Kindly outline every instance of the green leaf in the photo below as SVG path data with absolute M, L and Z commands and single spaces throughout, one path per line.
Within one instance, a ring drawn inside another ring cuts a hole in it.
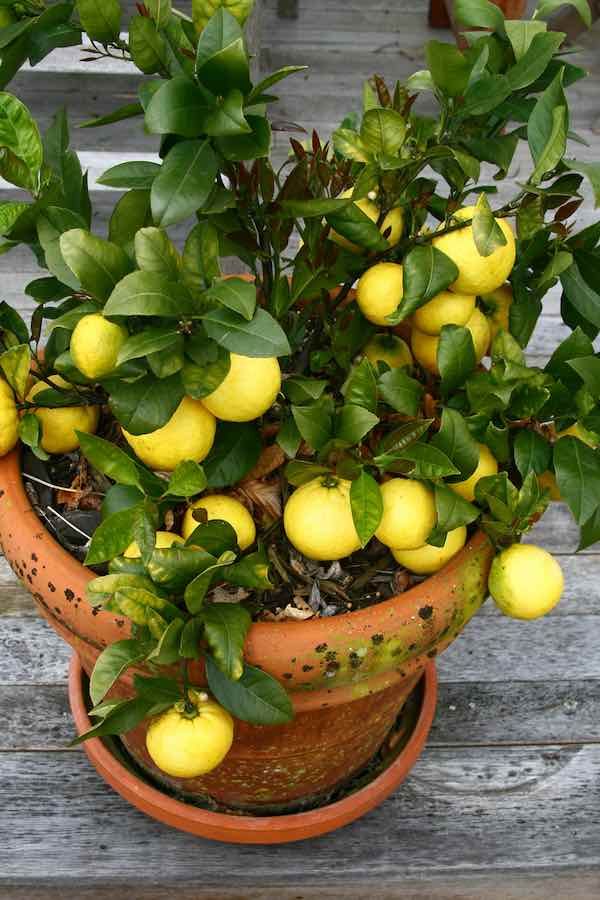
M 463 117 L 484 115 L 494 110 L 508 98 L 512 90 L 508 77 L 502 74 L 494 75 L 484 72 L 481 76 L 471 83 L 464 95 L 464 102 L 460 110 Z
M 223 382 L 230 369 L 230 353 L 213 341 L 205 340 L 201 342 L 200 338 L 193 341 L 193 350 L 190 341 L 187 342 L 186 349 L 187 355 L 192 358 L 193 362 L 186 361 L 182 370 L 182 378 L 184 389 L 186 394 L 196 399 L 200 399 L 209 395 Z
M 445 477 L 459 474 L 459 470 L 444 452 L 433 445 L 417 442 L 397 454 L 398 458 L 415 464 L 410 473 L 413 477 L 424 479 Z
M 155 273 L 169 280 L 176 281 L 179 276 L 179 254 L 166 233 L 161 229 L 153 227 L 141 228 L 136 234 L 134 243 L 137 266 L 142 270 Z
M 600 294 L 593 286 L 597 268 L 597 264 L 591 255 L 577 254 L 574 263 L 560 275 L 561 283 L 567 298 L 574 308 L 585 321 L 590 323 L 596 328 L 600 328 Z
M 104 649 L 97 659 L 90 677 L 89 691 L 92 702 L 95 706 L 101 701 L 121 675 L 131 666 L 140 661 L 145 657 L 148 651 L 148 646 L 138 640 L 126 639 L 111 644 Z
M 154 22 L 149 18 L 139 15 L 134 15 L 129 22 L 129 46 L 133 62 L 143 73 L 148 74 L 163 72 L 167 69 L 168 59 L 168 50 L 163 35 L 157 30 Z
M 541 19 L 549 15 L 557 9 L 567 5 L 573 6 L 577 11 L 584 24 L 590 29 L 592 25 L 592 16 L 588 0 L 559 0 L 539 0 L 534 14 Z
M 215 283 L 203 294 L 203 299 L 217 303 L 238 314 L 248 321 L 252 321 L 256 308 L 256 285 L 240 278 L 228 278 Z
M 271 149 L 271 128 L 267 119 L 261 116 L 247 114 L 246 119 L 247 123 L 251 130 L 249 133 L 216 138 L 216 143 L 219 150 L 226 159 L 232 161 L 254 160 L 264 157 L 268 157 Z
M 475 367 L 476 359 L 472 336 L 469 330 L 465 327 L 453 325 L 444 325 L 441 331 L 437 354 L 437 361 L 442 379 L 441 385 L 443 393 L 447 396 L 451 394 L 458 388 L 462 386 Z
M 109 386 L 109 406 L 116 419 L 130 434 L 137 435 L 151 433 L 166 424 L 175 412 L 184 396 L 183 387 L 179 373 L 161 380 L 149 374 L 131 383 L 116 381 Z
M 244 134 L 252 133 L 252 129 L 244 114 L 244 96 L 238 89 L 231 89 L 224 98 L 219 98 L 217 105 L 205 118 L 204 127 L 204 132 L 210 136 L 222 138 Z
M 465 499 L 443 483 L 437 483 L 434 487 L 434 494 L 436 509 L 437 528 L 441 531 L 446 533 L 464 525 L 468 525 L 479 517 L 480 511 L 476 506 Z
M 151 191 L 151 205 L 153 217 L 156 223 L 162 227 L 178 223 L 188 218 L 207 201 L 212 190 L 217 172 L 217 159 L 208 141 L 195 141 L 189 140 L 175 144 L 164 159 L 160 172 L 153 181 Z
M 580 542 L 577 550 L 581 551 L 593 545 L 600 540 L 600 506 L 585 524 L 581 525 L 580 538 Z
M 363 143 L 358 132 L 348 128 L 341 127 L 335 130 L 332 135 L 333 145 L 336 152 L 343 157 L 353 160 L 357 162 L 366 163 L 370 161 L 370 153 Z
M 282 204 L 282 212 L 284 216 L 295 218 L 309 219 L 314 217 L 319 218 L 329 214 L 334 214 L 345 209 L 353 202 L 351 198 L 339 198 L 325 198 L 295 199 L 285 200 Z
M 507 240 L 500 226 L 494 217 L 485 193 L 481 193 L 478 198 L 473 215 L 472 226 L 473 237 L 479 256 L 487 257 L 500 247 L 506 245 Z
M 379 526 L 383 512 L 383 502 L 379 485 L 376 481 L 364 468 L 358 477 L 351 482 L 350 500 L 354 525 L 362 546 L 365 547 Z
M 199 521 L 197 526 L 186 541 L 186 545 L 199 547 L 217 558 L 227 551 L 239 551 L 236 532 L 228 522 L 216 519 L 212 519 L 203 524 Z
M 552 455 L 551 445 L 539 434 L 529 429 L 524 429 L 517 434 L 514 443 L 514 453 L 515 463 L 522 477 L 525 478 L 532 471 L 539 475 L 546 471 L 550 466 Z
M 297 487 L 306 483 L 321 475 L 330 473 L 331 469 L 327 466 L 302 460 L 293 460 L 286 465 L 285 472 L 285 476 L 288 482 Z
M 122 346 L 117 359 L 117 366 L 120 366 L 126 362 L 133 359 L 137 359 L 174 345 L 179 337 L 178 331 L 173 328 L 163 327 L 165 328 L 152 328 L 129 337 Z
M 377 383 L 374 368 L 366 357 L 360 360 L 351 370 L 342 390 L 346 404 L 353 404 L 363 407 L 374 413 L 377 407 Z M 294 403 L 302 402 L 298 397 L 294 398 L 289 392 L 290 380 L 286 381 L 286 393 Z M 326 389 L 327 381 L 314 381 L 320 388 L 321 393 Z
M 450 480 L 464 480 L 470 477 L 476 469 L 479 459 L 479 449 L 477 443 L 471 435 L 468 426 L 460 412 L 449 407 L 445 407 L 442 411 L 440 430 L 431 438 L 431 444 L 444 452 L 458 469 L 460 473 L 459 478 Z
M 413 416 L 418 414 L 424 390 L 423 386 L 415 379 L 406 374 L 400 367 L 388 371 L 379 376 L 378 383 L 379 392 L 384 401 L 395 410 L 403 414 Z
M 324 380 L 311 378 L 300 375 L 294 375 L 285 379 L 283 389 L 286 396 L 293 404 L 300 405 L 309 403 L 320 398 L 327 387 L 328 382 Z
M 122 278 L 111 293 L 104 308 L 104 315 L 108 317 L 117 316 L 158 316 L 179 319 L 194 311 L 191 297 L 183 286 L 153 272 L 135 271 Z
M 95 565 L 108 561 L 122 553 L 133 540 L 133 533 L 140 506 L 134 506 L 115 513 L 105 519 L 96 529 L 92 537 L 85 561 L 85 565 Z
M 183 592 L 188 585 L 200 574 L 217 563 L 215 557 L 200 548 L 184 546 L 176 544 L 170 548 L 155 548 L 147 567 L 148 573 L 155 584 L 171 592 Z
M 102 0 L 101 4 L 94 0 L 75 0 L 76 8 L 83 28 L 91 39 L 104 44 L 109 44 L 119 37 L 121 21 L 121 5 L 119 0 Z
M 60 282 L 76 290 L 80 287 L 79 281 L 64 260 L 60 248 L 59 241 L 62 234 L 72 229 L 86 228 L 86 223 L 80 215 L 67 209 L 49 206 L 40 213 L 36 222 L 38 238 L 44 252 L 46 267 Z
M 379 421 L 378 417 L 368 410 L 355 404 L 346 403 L 337 413 L 335 425 L 335 435 L 337 439 L 352 444 L 357 444 L 372 430 Z
M 563 164 L 569 169 L 586 176 L 591 184 L 593 190 L 595 207 L 598 208 L 600 205 L 600 163 L 591 162 L 587 163 L 578 161 L 573 159 L 563 159 Z
M 60 251 L 64 260 L 78 280 L 82 288 L 96 298 L 102 300 L 107 299 L 115 287 L 131 269 L 131 263 L 126 253 L 117 245 L 97 237 L 83 229 L 76 228 L 65 232 L 59 238 Z
M 235 559 L 236 555 L 233 551 L 225 551 L 218 560 L 215 561 L 196 576 L 187 586 L 185 590 L 184 597 L 185 603 L 190 613 L 195 614 L 199 613 L 203 605 L 207 593 L 211 587 L 218 570 L 227 566 Z
M 248 106 L 250 105 L 258 98 L 267 91 L 274 85 L 280 81 L 297 72 L 306 70 L 309 66 L 298 66 L 290 65 L 277 70 L 266 77 L 253 87 L 247 99 Z
M 505 30 L 512 47 L 517 62 L 527 53 L 536 34 L 543 32 L 547 32 L 547 27 L 546 23 L 531 19 L 524 20 L 505 20 Z
M 204 470 L 207 477 L 208 487 L 215 488 L 230 486 L 235 484 L 243 478 L 254 466 L 258 460 L 262 447 L 260 436 L 254 424 L 248 423 L 236 423 L 220 422 L 217 431 L 215 441 L 210 453 L 203 463 Z
M 203 631 L 203 623 L 201 617 L 193 617 L 186 622 L 181 633 L 179 655 L 186 659 L 200 659 L 200 642 Z
M 292 458 L 298 453 L 302 438 L 290 413 L 286 412 L 276 437 L 276 441 L 288 458 Z
M 257 725 L 277 725 L 284 724 L 292 720 L 294 715 L 291 701 L 282 686 L 271 676 L 261 670 L 246 664 L 241 678 L 234 682 L 221 672 L 211 657 L 206 657 L 206 666 L 209 688 L 218 701 L 238 719 Z
M 306 442 L 315 450 L 321 450 L 333 436 L 333 404 L 330 396 L 326 395 L 314 403 L 300 406 L 292 405 L 292 415 L 299 432 Z
M 112 707 L 102 721 L 70 742 L 70 746 L 76 746 L 84 741 L 92 738 L 123 733 L 133 729 L 151 713 L 155 715 L 172 705 L 172 702 L 156 705 L 148 698 L 137 697 L 119 702 L 116 706 Z
M 156 24 L 157 28 L 165 28 L 169 23 L 172 13 L 172 4 L 171 0 L 145 0 L 145 5 L 149 12 L 152 18 Z
M 202 316 L 207 335 L 231 352 L 250 357 L 263 357 L 286 356 L 291 352 L 287 337 L 279 323 L 264 309 L 258 307 L 250 321 L 228 308 L 210 310 Z
M 145 116 L 145 124 L 148 132 L 158 134 L 167 134 L 172 133 L 190 138 L 196 137 L 205 132 L 206 117 L 215 105 L 215 98 L 199 85 L 184 76 L 178 76 L 164 83 L 153 95 L 146 109 Z
M 132 458 L 114 444 L 95 435 L 79 431 L 75 431 L 79 440 L 82 453 L 94 468 L 119 484 L 132 486 L 142 489 L 138 467 Z
M 400 304 L 397 317 L 399 321 L 408 317 L 417 309 L 435 296 L 441 291 L 449 287 L 458 278 L 458 270 L 455 264 L 446 254 L 434 247 L 430 242 L 413 248 L 406 256 L 403 261 L 403 298 Z
M 592 355 L 590 356 L 573 359 L 568 361 L 568 365 L 578 373 L 588 390 L 596 399 L 600 398 L 600 359 Z
M 210 648 L 214 662 L 225 676 L 232 681 L 238 681 L 244 673 L 243 653 L 244 642 L 252 621 L 246 609 L 238 604 L 218 603 L 213 603 L 204 607 L 202 615 L 206 639 Z
M 449 43 L 444 43 L 434 40 L 429 40 L 425 46 L 426 61 L 434 83 L 447 96 L 454 97 L 462 95 L 468 83 L 471 66 L 461 51 Z
M 223 569 L 223 578 L 226 582 L 253 590 L 272 590 L 274 586 L 269 577 L 269 571 L 270 563 L 265 549 L 262 545 L 259 550 L 245 555 L 238 561 L 231 565 L 227 566 Z
M 170 476 L 167 488 L 166 493 L 173 496 L 187 498 L 195 495 L 203 491 L 207 484 L 206 476 L 202 468 L 198 463 L 191 460 L 184 460 L 178 464 Z
M 238 88 L 244 95 L 250 91 L 249 64 L 244 42 L 243 33 L 239 23 L 229 12 L 221 7 L 211 18 L 201 34 L 198 42 L 195 71 L 199 81 L 215 94 L 222 95 L 229 89 Z
M 29 203 L 15 202 L 0 203 L 0 235 L 8 235 L 18 221 L 22 213 L 29 208 Z
M 162 167 L 157 163 L 146 161 L 130 161 L 113 166 L 104 172 L 97 179 L 97 183 L 120 189 L 150 189 Z
M 486 28 L 501 34 L 504 32 L 504 15 L 498 6 L 488 0 L 455 0 L 453 9 L 454 17 L 456 22 L 469 27 L 478 28 Z
M 507 71 L 507 78 L 513 91 L 520 90 L 534 83 L 546 70 L 548 65 L 564 39 L 565 35 L 560 32 L 549 32 L 534 35 L 531 44 L 523 56 L 518 60 L 517 64 Z M 519 22 L 512 24 L 527 25 L 534 25 L 540 23 L 530 22 Z
M 18 434 L 21 441 L 32 450 L 35 456 L 44 461 L 51 457 L 43 449 L 40 444 L 41 435 L 42 431 L 40 421 L 34 413 L 27 412 L 19 419 L 18 430 Z
M 530 178 L 532 182 L 538 181 L 547 172 L 553 170 L 564 156 L 569 125 L 569 117 L 568 108 L 562 85 L 563 74 L 561 70 L 538 99 L 529 119 L 527 130 L 527 137 L 535 168 Z
M 23 400 L 26 395 L 31 365 L 31 351 L 28 344 L 19 344 L 11 348 L 0 355 L 0 368 L 6 380 L 13 390 L 19 400 Z
M 136 232 L 141 228 L 151 224 L 150 191 L 144 190 L 131 190 L 122 196 L 114 208 L 109 221 L 109 239 L 124 249 L 130 256 L 134 256 L 134 240 Z
M 87 120 L 79 124 L 79 128 L 94 128 L 122 121 L 143 114 L 143 108 L 140 103 L 136 102 L 125 104 L 111 112 L 102 116 Z
M 359 207 L 356 203 L 352 203 L 339 212 L 326 214 L 327 222 L 336 232 L 352 242 L 370 251 L 378 251 L 387 249 L 388 245 L 386 240 L 382 236 L 378 227 Z
M 392 109 L 378 107 L 369 110 L 364 114 L 361 126 L 360 136 L 363 144 L 369 151 L 378 155 L 387 155 L 392 156 L 396 154 L 404 142 L 406 131 L 406 121 L 399 113 Z
M 120 484 L 117 483 L 112 485 L 107 491 L 101 506 L 101 518 L 103 520 L 113 513 L 139 504 L 145 498 L 141 490 L 130 485 Z
M 184 625 L 183 619 L 179 618 L 172 620 L 162 634 L 155 648 L 147 655 L 147 661 L 152 664 L 162 666 L 172 665 L 179 661 L 180 657 L 180 646 L 181 636 Z
M 600 454 L 576 438 L 567 436 L 558 440 L 554 447 L 553 462 L 560 493 L 569 506 L 574 517 L 580 525 L 585 523 L 595 512 L 600 503 Z
M 19 343 L 28 343 L 29 339 L 29 330 L 23 319 L 19 313 L 4 301 L 0 301 L 0 330 L 5 330 L 11 332 L 15 337 Z M 25 289 L 25 293 L 29 293 L 32 288 L 33 282 L 30 282 Z
M 43 147 L 41 137 L 37 126 L 26 106 L 14 96 L 2 91 L 0 98 L 0 176 L 16 185 L 32 192 L 38 192 L 43 158 Z
M 182 275 L 184 283 L 190 292 L 195 296 L 215 278 L 220 277 L 219 258 L 219 239 L 217 230 L 208 220 L 195 225 L 188 235 L 184 247 L 182 259 Z

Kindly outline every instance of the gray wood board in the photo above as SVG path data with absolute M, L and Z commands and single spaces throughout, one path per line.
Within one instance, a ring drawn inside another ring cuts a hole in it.
M 242 893 L 244 885 L 328 887 L 363 879 L 375 885 L 435 873 L 477 873 L 492 868 L 499 870 L 597 866 L 600 861 L 598 831 L 600 824 L 600 746 L 594 745 L 537 747 L 427 748 L 403 786 L 367 817 L 323 838 L 279 847 L 231 847 L 172 831 L 140 814 L 107 787 L 92 769 L 83 753 L 1 753 L 0 764 L 5 832 L 0 848 L 0 871 L 7 882 L 43 875 L 45 884 L 55 880 L 84 878 L 105 884 L 125 880 L 136 887 L 181 884 L 223 887 L 227 882 Z

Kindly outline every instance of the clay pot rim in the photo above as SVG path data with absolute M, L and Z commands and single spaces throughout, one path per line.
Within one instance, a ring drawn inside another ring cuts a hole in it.
M 479 530 L 467 542 L 463 548 L 440 570 L 406 591 L 367 607 L 331 616 L 298 621 L 289 619 L 273 622 L 267 621 L 253 622 L 248 634 L 250 640 L 265 640 L 278 629 L 283 633 L 291 628 L 302 628 L 304 638 L 316 644 L 327 641 L 328 636 L 347 626 L 358 628 L 371 621 L 374 615 L 382 622 L 387 614 L 397 610 L 399 606 L 407 606 L 422 592 L 424 585 L 433 590 L 438 579 L 443 582 L 465 563 L 465 558 L 474 554 L 489 540 L 483 531 Z M 0 483 L 4 484 L 5 500 L 12 496 L 15 501 L 13 526 L 17 531 L 21 526 L 28 531 L 31 527 L 26 517 L 32 514 L 44 534 L 53 554 L 65 569 L 73 571 L 77 579 L 84 575 L 88 581 L 97 575 L 73 556 L 53 537 L 35 511 L 25 490 L 20 465 L 20 449 L 18 444 L 12 451 L 0 460 Z
M 234 843 L 261 844 L 276 844 L 316 837 L 352 822 L 382 802 L 405 778 L 422 752 L 434 718 L 437 699 L 437 676 L 435 664 L 432 660 L 424 669 L 423 702 L 413 731 L 405 747 L 385 770 L 365 786 L 340 800 L 315 810 L 276 816 L 238 816 L 204 810 L 170 797 L 133 774 L 115 758 L 99 737 L 84 742 L 83 747 L 91 763 L 106 782 L 125 799 L 147 815 L 172 827 L 206 838 Z M 84 698 L 82 683 L 83 670 L 78 656 L 74 652 L 69 666 L 68 685 L 70 707 L 79 734 L 91 727 Z

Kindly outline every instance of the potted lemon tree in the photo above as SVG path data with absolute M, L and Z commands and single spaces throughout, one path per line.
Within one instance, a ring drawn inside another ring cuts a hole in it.
M 48 273 L 26 286 L 37 305 L 29 327 L 8 304 L 1 304 L 0 444 L 5 491 L 0 501 L 0 527 L 5 554 L 55 628 L 75 647 L 88 674 L 93 727 L 77 740 L 119 734 L 135 762 L 161 784 L 186 796 L 262 813 L 320 802 L 375 755 L 427 665 L 462 629 L 490 593 L 505 614 L 526 620 L 545 614 L 558 602 L 564 585 L 559 565 L 544 549 L 519 542 L 553 498 L 563 497 L 581 528 L 583 548 L 600 538 L 600 365 L 592 343 L 600 327 L 599 223 L 578 231 L 574 218 L 585 178 L 598 196 L 599 169 L 572 156 L 566 87 L 586 74 L 562 55 L 562 35 L 547 31 L 544 21 L 510 21 L 488 0 L 455 3 L 457 16 L 467 29 L 468 49 L 430 41 L 426 69 L 391 87 L 377 75 L 364 86 L 362 116 L 342 122 L 329 141 L 291 139 L 288 159 L 274 167 L 268 111 L 276 84 L 299 69 L 288 66 L 253 84 L 241 25 L 248 7 L 195 4 L 193 22 L 166 3 L 146 2 L 128 23 L 128 41 L 121 38 L 121 4 L 111 0 L 100 18 L 93 3 L 7 6 L 15 19 L 0 34 L 14 61 L 24 54 L 33 62 L 86 31 L 98 56 L 120 53 L 145 74 L 138 100 L 86 124 L 95 128 L 128 118 L 157 137 L 158 161 L 123 162 L 104 172 L 99 182 L 122 190 L 104 236 L 93 233 L 86 177 L 69 143 L 66 115 L 60 111 L 43 137 L 24 104 L 8 92 L 0 93 L 0 174 L 26 193 L 0 207 L 4 249 L 27 243 Z M 528 365 L 525 352 L 549 289 L 560 283 L 567 336 L 544 367 Z M 513 198 L 497 200 L 498 188 L 519 148 L 526 146 L 532 161 Z M 421 92 L 432 93 L 440 110 L 435 118 L 414 112 Z M 85 569 L 66 536 L 72 526 L 84 536 Z M 234 256 L 243 275 L 223 276 L 222 258 Z M 96 516 L 87 532 L 73 522 L 82 507 Z M 27 449 L 22 468 L 16 442 Z

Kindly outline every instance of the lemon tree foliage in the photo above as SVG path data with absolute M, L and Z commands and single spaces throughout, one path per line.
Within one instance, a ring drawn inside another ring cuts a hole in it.
M 253 7 L 247 0 L 193 0 L 191 19 L 178 13 L 168 0 L 146 0 L 128 21 L 121 2 L 5 3 L 0 37 L 0 175 L 24 193 L 0 206 L 1 253 L 25 243 L 48 272 L 25 287 L 37 304 L 29 328 L 9 305 L 0 302 L 0 452 L 8 452 L 19 438 L 43 459 L 58 429 L 111 484 L 88 549 L 87 564 L 109 568 L 89 584 L 89 601 L 131 621 L 131 635 L 104 650 L 91 677 L 93 735 L 118 733 L 181 702 L 189 665 L 204 660 L 211 693 L 236 717 L 258 724 L 281 724 L 292 717 L 291 701 L 277 680 L 244 661 L 244 643 L 251 624 L 251 597 L 273 590 L 276 582 L 270 543 L 274 534 L 316 559 L 358 552 L 377 536 L 403 564 L 427 575 L 461 547 L 475 522 L 501 547 L 513 545 L 543 512 L 552 490 L 561 494 L 581 528 L 582 548 L 600 540 L 600 364 L 593 343 L 600 330 L 600 222 L 579 230 L 576 219 L 585 179 L 600 205 L 600 164 L 577 159 L 581 139 L 570 129 L 569 88 L 585 75 L 544 20 L 558 3 L 542 0 L 532 20 L 510 21 L 489 0 L 456 0 L 455 17 L 465 31 L 465 49 L 431 40 L 426 49 L 427 69 L 391 86 L 376 76 L 363 86 L 363 112 L 348 114 L 330 140 L 291 137 L 289 156 L 280 168 L 271 163 L 272 126 L 268 113 L 279 83 L 303 67 L 287 66 L 253 83 L 242 25 Z M 87 60 L 117 55 L 143 72 L 137 100 L 83 124 L 104 128 L 127 118 L 156 138 L 157 159 L 116 164 L 98 179 L 121 192 L 104 235 L 93 232 L 87 177 L 70 145 L 67 115 L 59 110 L 44 134 L 7 85 L 26 59 L 34 66 L 55 48 L 80 44 L 84 32 L 90 40 Z M 211 517 L 194 499 L 206 491 L 243 491 L 274 471 L 286 515 L 275 508 L 253 544 L 240 550 L 235 523 Z M 530 365 L 525 352 L 550 288 L 562 290 L 561 312 L 569 333 L 545 365 Z M 186 541 L 164 547 L 155 536 L 187 506 L 194 523 Z M 143 664 L 152 677 L 135 674 L 136 697 L 122 702 L 105 697 L 125 669 Z M 515 196 L 499 201 L 497 190 L 517 153 L 528 155 Z M 418 519 L 427 543 L 417 548 L 398 511 L 400 502 Z M 422 91 L 434 95 L 436 116 L 419 115 L 415 102 Z M 244 602 L 217 603 L 216 588 L 240 589 Z M 233 256 L 247 276 L 224 277 L 221 260 Z M 587 19 L 588 6 L 579 0 L 575 8 Z

